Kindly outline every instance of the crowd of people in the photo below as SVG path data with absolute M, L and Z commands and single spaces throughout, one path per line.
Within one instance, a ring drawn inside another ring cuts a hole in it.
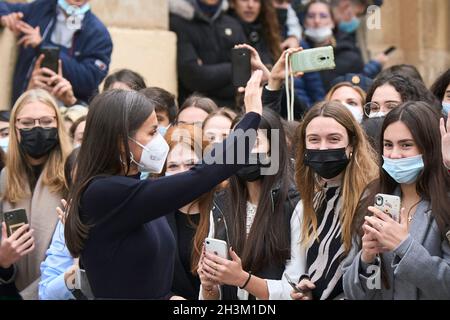
M 137 69 L 108 72 L 113 44 L 107 28 L 92 12 L 88 0 L 36 0 L 30 3 L 0 2 L 1 26 L 15 33 L 20 47 L 14 77 L 11 111 L 0 111 L 0 206 L 2 226 L 0 241 L 0 299 L 68 300 L 73 299 L 136 299 L 209 300 L 450 299 L 450 69 L 444 70 L 428 89 L 415 66 L 406 64 L 384 67 L 389 58 L 382 53 L 370 58 L 361 36 L 368 5 L 382 5 L 382 1 L 358 0 L 170 0 L 170 29 L 177 34 L 178 94 L 174 94 L 146 82 Z M 321 46 L 333 46 L 336 69 L 295 75 L 294 121 L 287 121 L 285 84 L 287 57 L 296 52 Z M 231 48 L 246 48 L 251 56 L 251 76 L 245 88 L 235 88 L 232 83 Z M 400 197 L 399 218 L 381 211 L 374 201 L 378 194 Z M 42 66 L 45 56 L 39 48 L 50 45 L 61 49 L 58 72 Z M 19 208 L 25 209 L 28 221 L 10 233 L 3 214 Z M 205 248 L 205 238 L 225 241 L 229 258 L 222 257 Z

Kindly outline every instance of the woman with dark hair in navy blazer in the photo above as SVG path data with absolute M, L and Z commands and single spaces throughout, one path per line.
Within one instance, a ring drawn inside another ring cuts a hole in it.
M 189 203 L 238 171 L 244 165 L 237 161 L 226 163 L 227 157 L 233 152 L 234 160 L 247 160 L 254 143 L 262 109 L 261 71 L 256 71 L 248 83 L 245 96 L 246 114 L 235 130 L 223 144 L 217 146 L 206 156 L 204 161 L 186 172 L 152 180 L 139 180 L 139 171 L 161 172 L 168 152 L 168 145 L 157 131 L 158 124 L 155 111 L 155 103 L 138 93 L 113 90 L 97 96 L 91 103 L 86 125 L 84 142 L 81 147 L 72 189 L 69 195 L 70 201 L 66 223 L 65 236 L 68 248 L 74 257 L 80 256 L 80 261 L 84 267 L 95 298 L 132 299 L 165 299 L 170 298 L 175 250 L 175 240 L 166 220 L 165 215 Z M 219 160 L 210 165 L 208 160 L 209 155 Z M 245 150 L 234 152 L 240 144 Z

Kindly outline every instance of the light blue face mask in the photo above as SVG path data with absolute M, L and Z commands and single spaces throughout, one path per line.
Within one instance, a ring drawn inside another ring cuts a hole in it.
M 444 115 L 448 117 L 448 116 L 450 109 L 450 103 L 448 102 L 442 102 L 443 111 L 442 109 L 442 111 Z
M 164 137 L 167 131 L 170 126 L 170 124 L 168 127 L 160 126 L 158 126 L 157 131 Z
M 411 157 L 398 159 L 391 159 L 383 156 L 384 163 L 383 164 L 383 168 L 397 183 L 402 184 L 410 184 L 415 183 L 419 175 L 423 171 L 424 165 L 422 155 L 421 155 Z
M 0 140 L 0 146 L 3 150 L 6 153 L 8 149 L 9 141 L 9 135 L 8 137 L 2 138 Z
M 341 21 L 339 24 L 339 30 L 346 33 L 350 33 L 349 34 L 354 32 L 359 28 L 360 24 L 360 19 L 356 18 L 358 17 L 354 17 L 349 21 Z
M 71 5 L 65 0 L 58 0 L 58 4 L 69 16 L 78 15 L 82 15 L 88 12 L 91 8 L 89 3 L 87 3 L 80 7 L 75 6 Z

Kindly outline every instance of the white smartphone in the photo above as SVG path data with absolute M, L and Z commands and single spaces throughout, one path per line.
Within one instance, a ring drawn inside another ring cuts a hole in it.
M 206 238 L 205 241 L 205 249 L 207 252 L 215 254 L 222 258 L 227 259 L 228 259 L 228 245 L 225 241 L 217 239 L 211 238 Z
M 391 195 L 383 194 L 377 194 L 375 197 L 375 204 L 374 206 L 386 214 L 390 215 L 392 219 L 393 219 L 398 222 L 400 221 L 400 214 L 401 202 L 400 197 Z

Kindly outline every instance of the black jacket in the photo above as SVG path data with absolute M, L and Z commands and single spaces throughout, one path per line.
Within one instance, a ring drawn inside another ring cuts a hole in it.
M 232 211 L 229 206 L 231 202 L 229 198 L 229 194 L 228 190 L 226 190 L 216 194 L 213 202 L 212 212 L 214 223 L 214 238 L 225 241 L 230 245 L 230 240 L 233 236 L 231 228 L 227 227 L 232 223 Z M 298 191 L 294 188 L 290 188 L 288 193 L 288 197 L 285 201 L 284 207 L 285 221 L 285 232 L 290 236 L 290 221 L 294 210 L 300 198 Z M 285 269 L 285 264 L 278 265 L 274 264 L 264 266 L 259 272 L 253 274 L 264 279 L 281 279 L 283 273 Z M 237 300 L 237 287 L 225 285 L 221 287 L 223 300 Z M 273 204 L 275 203 L 280 191 L 278 188 L 274 188 L 269 195 Z M 251 295 L 249 299 L 254 299 Z
M 262 22 L 261 24 L 258 20 L 252 23 L 248 23 L 240 19 L 237 15 L 234 10 L 230 10 L 229 14 L 233 17 L 238 21 L 239 21 L 243 29 L 245 35 L 247 39 L 247 43 L 257 50 L 262 62 L 267 66 L 272 66 L 275 62 L 268 43 L 267 43 L 264 32 Z
M 235 107 L 235 90 L 231 82 L 231 50 L 236 44 L 245 43 L 246 38 L 241 26 L 237 20 L 223 12 L 221 7 L 212 17 L 208 17 L 201 12 L 197 5 L 195 0 L 170 0 L 170 30 L 177 34 L 177 61 L 179 92 L 179 99 L 182 103 L 191 93 L 198 92 L 211 98 L 220 106 Z

